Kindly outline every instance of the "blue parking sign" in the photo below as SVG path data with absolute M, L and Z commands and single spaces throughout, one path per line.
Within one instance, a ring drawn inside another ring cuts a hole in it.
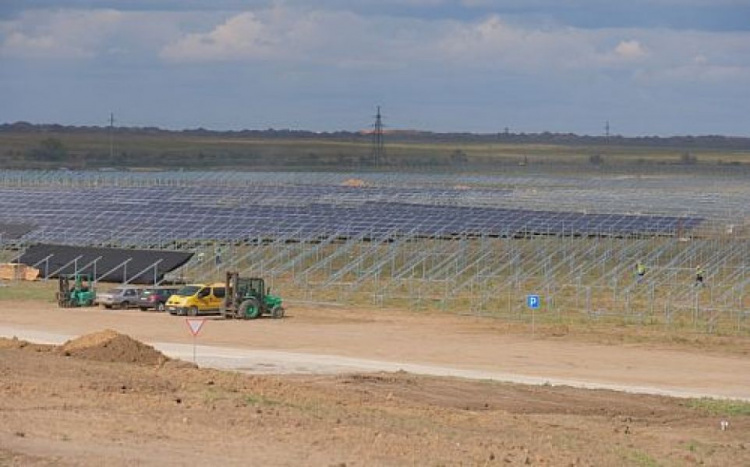
M 537 309 L 539 308 L 541 303 L 540 296 L 538 295 L 528 295 L 527 298 L 527 306 L 531 309 Z

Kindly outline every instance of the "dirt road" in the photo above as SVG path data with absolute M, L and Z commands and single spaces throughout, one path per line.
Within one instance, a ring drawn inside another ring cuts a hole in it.
M 324 373 L 353 371 L 404 370 L 415 373 L 542 384 L 546 383 L 692 397 L 705 396 L 750 400 L 750 360 L 742 352 L 730 354 L 683 348 L 669 348 L 665 345 L 604 345 L 538 333 L 535 338 L 482 318 L 377 311 L 293 307 L 285 320 L 227 321 L 209 318 L 199 337 L 199 363 L 260 373 Z M 55 305 L 31 302 L 0 302 L 0 335 L 32 336 L 34 332 L 46 332 L 51 340 L 107 329 L 113 329 L 157 346 L 167 354 L 190 359 L 192 338 L 183 319 L 163 314 L 134 311 L 116 311 L 93 308 L 60 310 Z

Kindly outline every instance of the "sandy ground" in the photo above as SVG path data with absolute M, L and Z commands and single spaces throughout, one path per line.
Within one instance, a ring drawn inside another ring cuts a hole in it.
M 2 396 L 0 403 L 0 465 L 310 465 L 333 466 L 379 465 L 545 465 L 549 466 L 748 465 L 750 455 L 746 434 L 750 426 L 750 415 L 723 417 L 683 399 L 556 387 L 517 385 L 460 379 L 423 377 L 402 373 L 357 373 L 334 376 L 251 376 L 153 360 L 148 354 L 119 346 L 123 361 L 96 361 L 89 358 L 117 355 L 103 346 L 88 348 L 82 355 L 0 339 L 0 368 Z M 725 431 L 718 428 L 724 418 L 731 424 Z
M 607 345 L 545 335 L 543 329 L 534 335 L 512 332 L 493 320 L 479 318 L 331 308 L 294 307 L 284 320 L 230 321 L 209 317 L 197 339 L 197 362 L 203 365 L 269 373 L 329 373 L 347 371 L 405 370 L 415 373 L 458 376 L 516 382 L 563 384 L 579 387 L 619 389 L 648 393 L 698 397 L 705 396 L 750 400 L 750 358 L 741 352 L 730 354 L 687 348 L 667 348 L 666 344 L 654 345 Z M 55 305 L 33 302 L 10 303 L 0 301 L 0 336 L 17 336 L 58 343 L 69 337 L 106 329 L 113 329 L 158 347 L 167 354 L 192 360 L 192 338 L 184 319 L 161 313 L 105 310 L 97 308 L 60 310 Z
M 299 306 L 290 309 L 289 318 L 239 322 L 208 319 L 197 340 L 198 363 L 264 374 L 252 375 L 179 365 L 89 361 L 61 352 L 14 341 L 0 341 L 0 465 L 594 465 L 750 465 L 750 415 L 744 405 L 714 405 L 685 399 L 602 390 L 580 390 L 569 386 L 618 387 L 640 392 L 750 399 L 750 363 L 741 340 L 728 347 L 701 349 L 671 343 L 605 344 L 541 329 L 535 335 L 482 318 Z M 0 302 L 0 334 L 20 334 L 52 342 L 109 328 L 191 361 L 193 341 L 184 319 L 156 313 L 91 309 L 59 309 L 52 304 L 29 302 Z M 542 384 L 532 386 L 501 383 L 526 380 Z M 414 373 L 459 376 L 463 378 L 419 376 Z M 719 429 L 722 419 L 730 423 L 727 430 Z

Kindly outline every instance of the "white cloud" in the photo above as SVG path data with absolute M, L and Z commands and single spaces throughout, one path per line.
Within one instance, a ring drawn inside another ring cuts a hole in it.
M 281 38 L 277 36 L 251 12 L 245 12 L 232 17 L 209 32 L 188 34 L 168 45 L 161 52 L 162 57 L 177 61 L 206 60 L 219 60 L 253 58 L 268 58 L 281 51 L 278 46 Z
M 708 63 L 708 60 L 706 56 L 702 54 L 698 54 L 693 57 L 693 61 L 694 63 L 699 65 Z
M 122 13 L 114 10 L 79 10 L 75 11 L 26 11 L 19 19 L 4 22 L 2 29 L 6 36 L 0 45 L 0 55 L 15 57 L 48 58 L 89 58 L 94 56 L 103 36 L 121 21 Z
M 577 67 L 581 60 L 596 54 L 595 42 L 586 32 L 574 28 L 564 27 L 556 29 L 534 28 L 520 26 L 507 23 L 498 16 L 494 15 L 476 23 L 455 23 L 453 28 L 442 39 L 438 45 L 438 49 L 445 58 L 467 65 L 473 64 L 486 67 L 514 68 L 524 70 Z
M 342 10 L 319 10 L 301 7 L 273 6 L 242 12 L 180 12 L 93 10 L 28 10 L 13 20 L 0 21 L 0 56 L 41 60 L 98 58 L 103 56 L 160 58 L 169 66 L 183 62 L 212 62 L 276 61 L 297 68 L 315 65 L 351 70 L 392 70 L 409 68 L 446 71 L 473 70 L 508 71 L 522 73 L 554 73 L 604 72 L 615 69 L 636 77 L 640 82 L 667 76 L 678 79 L 710 75 L 714 79 L 742 79 L 742 70 L 750 65 L 750 32 L 709 32 L 661 29 L 615 28 L 585 29 L 553 24 L 521 24 L 502 16 L 492 15 L 469 21 L 364 15 Z
M 360 68 L 365 67 L 391 67 L 400 62 L 416 58 L 425 48 L 425 41 L 431 42 L 434 26 L 423 21 L 386 18 L 371 18 L 344 11 L 322 11 L 277 7 L 270 9 L 235 14 L 207 31 L 187 33 L 163 47 L 159 55 L 167 61 L 178 62 L 272 60 L 278 61 L 323 63 L 338 67 Z
M 79 10 L 62 9 L 60 10 L 28 10 L 23 12 L 16 18 L 0 22 L 0 56 L 28 59 L 89 59 L 111 53 L 127 53 L 144 55 L 153 54 L 153 50 L 180 34 L 181 28 L 209 19 L 213 20 L 213 15 L 194 13 L 160 12 L 126 12 L 108 9 Z
M 624 59 L 628 60 L 632 60 L 640 58 L 645 56 L 646 52 L 640 42 L 636 40 L 623 40 L 615 47 L 614 51 L 616 55 Z
M 541 27 L 514 24 L 494 15 L 473 23 L 453 23 L 453 27 L 446 33 L 437 46 L 440 55 L 449 63 L 468 68 L 492 69 L 534 73 L 554 73 L 605 72 L 609 70 L 628 71 L 641 82 L 659 77 L 683 80 L 728 79 L 743 79 L 745 69 L 750 67 L 750 32 L 722 32 L 680 31 L 665 29 L 608 28 L 592 30 L 560 26 Z

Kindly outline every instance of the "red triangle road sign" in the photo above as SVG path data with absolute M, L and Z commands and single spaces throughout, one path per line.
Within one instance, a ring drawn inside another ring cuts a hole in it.
M 202 328 L 206 320 L 205 318 L 186 318 L 185 320 L 193 336 L 197 336 Z

